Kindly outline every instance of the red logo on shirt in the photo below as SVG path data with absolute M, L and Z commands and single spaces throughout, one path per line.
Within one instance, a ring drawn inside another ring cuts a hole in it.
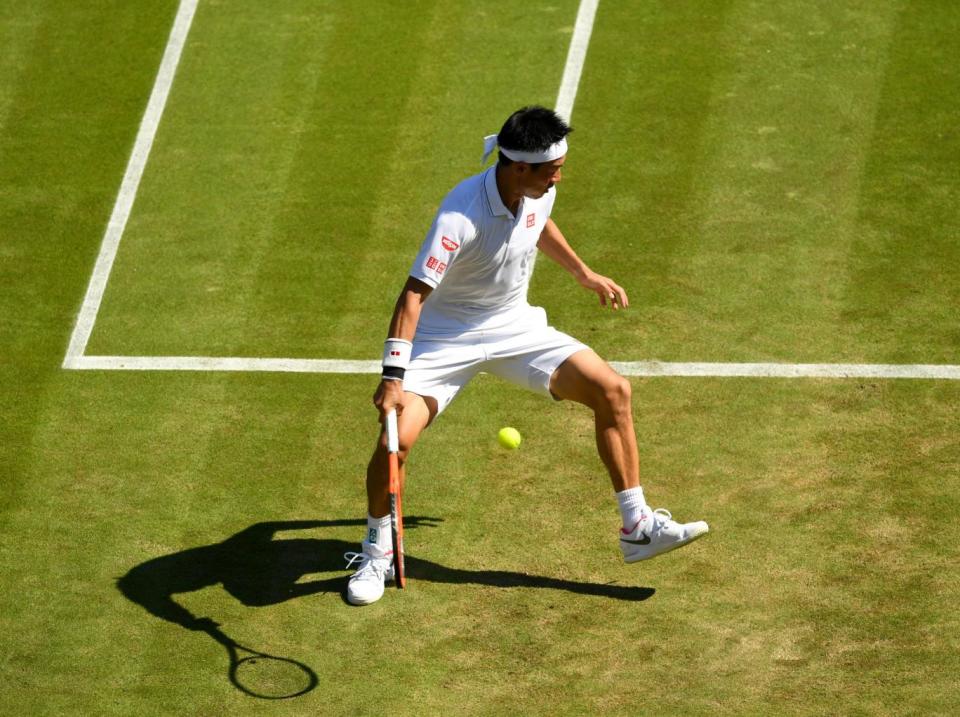
M 459 246 L 459 244 L 453 240 L 443 235 L 441 242 L 443 248 L 449 251 L 455 251 Z
M 430 256 L 426 263 L 427 268 L 434 270 L 438 274 L 443 274 L 448 264 L 439 261 L 436 257 Z
M 526 227 L 529 228 L 533 227 L 535 224 L 535 213 L 527 214 L 526 223 Z

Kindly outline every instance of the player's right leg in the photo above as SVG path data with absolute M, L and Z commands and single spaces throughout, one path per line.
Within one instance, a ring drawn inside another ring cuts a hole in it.
M 437 401 L 430 397 L 425 397 L 406 391 L 403 396 L 402 409 L 398 414 L 399 461 L 401 490 L 403 492 L 405 476 L 404 466 L 409 452 L 423 431 L 437 414 Z M 389 516 L 390 507 L 389 498 L 389 485 L 388 454 L 385 431 L 381 431 L 378 442 L 367 468 L 366 484 L 368 503 L 368 511 L 371 516 Z
M 384 584 L 394 578 L 392 565 L 393 549 L 390 520 L 388 455 L 385 435 L 382 431 L 367 469 L 368 527 L 361 553 L 347 553 L 348 567 L 359 562 L 359 567 L 347 584 L 347 601 L 355 605 L 365 605 L 376 601 L 384 594 Z M 431 398 L 425 398 L 413 393 L 405 392 L 398 420 L 400 476 L 402 494 L 405 475 L 404 463 L 413 445 L 437 413 L 437 402 Z

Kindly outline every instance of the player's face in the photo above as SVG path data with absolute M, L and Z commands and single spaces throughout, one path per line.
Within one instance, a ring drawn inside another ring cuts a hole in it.
M 524 188 L 524 192 L 525 196 L 536 199 L 542 197 L 545 193 L 562 179 L 562 168 L 567 160 L 565 155 L 553 161 L 542 164 L 528 173 L 529 179 L 527 184 Z

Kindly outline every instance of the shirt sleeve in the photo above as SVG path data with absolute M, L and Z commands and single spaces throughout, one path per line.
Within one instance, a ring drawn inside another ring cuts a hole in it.
M 433 288 L 437 287 L 473 233 L 472 224 L 462 213 L 440 209 L 411 267 L 410 276 L 427 284 Z

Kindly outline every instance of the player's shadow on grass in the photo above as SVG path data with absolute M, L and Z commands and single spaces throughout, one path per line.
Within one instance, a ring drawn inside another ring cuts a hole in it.
M 358 550 L 358 543 L 326 538 L 275 538 L 277 532 L 348 526 L 366 526 L 366 520 L 342 520 L 264 522 L 255 524 L 219 543 L 190 549 L 152 559 L 136 566 L 117 581 L 117 587 L 124 596 L 157 617 L 190 630 L 205 632 L 229 649 L 235 643 L 220 631 L 216 622 L 208 616 L 196 616 L 175 600 L 175 596 L 219 584 L 244 605 L 253 607 L 273 605 L 295 598 L 321 593 L 335 593 L 345 599 L 346 578 L 344 553 Z M 446 566 L 406 555 L 407 574 L 411 579 L 443 583 L 484 585 L 505 588 L 519 587 L 552 589 L 616 599 L 636 601 L 648 599 L 655 591 L 651 588 L 589 583 L 508 571 L 465 570 Z M 440 519 L 407 515 L 403 521 L 407 529 L 435 526 Z M 300 665 L 311 677 L 311 690 L 317 678 L 307 666 Z M 235 681 L 231 670 L 231 681 L 240 689 L 245 689 Z M 330 577 L 320 577 L 329 573 L 336 573 Z
M 118 580 L 117 586 L 126 597 L 157 617 L 190 629 L 205 629 L 207 622 L 197 624 L 198 618 L 175 600 L 173 596 L 221 584 L 228 593 L 247 606 L 266 606 L 317 593 L 344 593 L 346 582 L 344 553 L 360 549 L 357 543 L 334 539 L 312 538 L 274 538 L 277 532 L 366 525 L 363 519 L 264 522 L 255 524 L 219 543 L 190 549 L 153 559 L 136 566 Z M 506 588 L 517 587 L 557 589 L 580 594 L 634 601 L 647 599 L 656 592 L 651 588 L 582 582 L 510 571 L 467 570 L 449 567 L 407 554 L 407 572 L 412 579 L 443 583 L 472 584 Z M 406 529 L 436 526 L 440 519 L 408 515 L 404 521 Z M 304 579 L 334 572 L 332 577 Z

